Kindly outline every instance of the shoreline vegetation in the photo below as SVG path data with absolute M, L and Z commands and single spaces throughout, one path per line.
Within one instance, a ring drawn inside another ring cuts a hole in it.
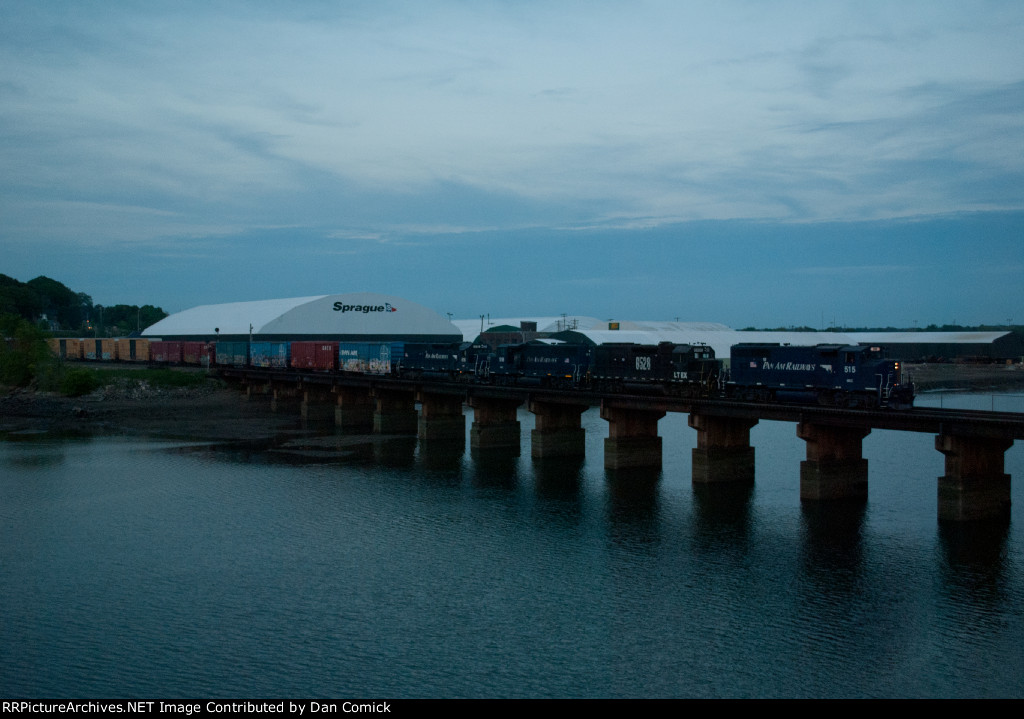
M 228 386 L 215 373 L 187 368 L 110 367 L 97 363 L 82 363 L 66 372 L 80 372 L 87 377 L 88 391 L 69 397 L 32 383 L 24 387 L 0 386 L 0 439 L 43 434 L 117 434 L 217 441 L 266 440 L 294 430 L 300 423 L 298 408 L 271 413 L 268 402 L 247 399 L 238 389 Z M 998 394 L 1024 393 L 1024 366 L 1012 365 L 916 364 L 906 366 L 920 393 L 946 391 L 992 392 Z

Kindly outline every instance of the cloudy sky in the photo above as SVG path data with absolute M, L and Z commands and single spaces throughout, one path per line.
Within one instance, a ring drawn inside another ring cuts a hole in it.
M 576 313 L 604 318 L 715 321 L 740 327 L 1024 322 L 1024 4 L 1018 1 L 690 2 L 511 1 L 159 2 L 0 0 L 0 272 L 25 281 L 43 273 L 102 303 L 154 303 L 172 311 L 207 303 L 360 291 L 391 293 L 460 317 Z

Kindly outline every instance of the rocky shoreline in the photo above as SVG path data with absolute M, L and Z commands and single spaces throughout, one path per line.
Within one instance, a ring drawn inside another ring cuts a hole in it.
M 72 435 L 116 434 L 216 441 L 269 439 L 299 424 L 298 413 L 272 413 L 268 402 L 250 401 L 239 391 L 212 381 L 205 386 L 173 389 L 151 387 L 136 383 L 126 383 L 100 389 L 85 396 L 74 398 L 22 389 L 9 391 L 0 397 L 0 433 L 14 436 L 44 433 Z
M 14 436 L 44 433 L 65 434 L 119 434 L 219 441 L 268 439 L 292 432 L 302 424 L 297 411 L 271 412 L 265 397 L 249 401 L 239 390 L 212 379 L 200 387 L 178 388 L 152 387 L 144 380 L 120 380 L 83 397 L 73 398 L 26 389 L 0 389 L 0 435 Z M 944 391 L 967 391 L 1024 392 L 1024 366 L 931 364 L 906 366 L 919 392 Z

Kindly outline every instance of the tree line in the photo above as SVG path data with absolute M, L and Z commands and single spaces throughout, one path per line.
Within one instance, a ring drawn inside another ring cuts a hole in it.
M 25 321 L 38 328 L 56 335 L 101 337 L 126 336 L 142 330 L 167 316 L 161 307 L 119 304 L 111 306 L 94 304 L 89 294 L 74 291 L 58 281 L 41 276 L 24 283 L 0 273 L 0 316 L 12 316 Z

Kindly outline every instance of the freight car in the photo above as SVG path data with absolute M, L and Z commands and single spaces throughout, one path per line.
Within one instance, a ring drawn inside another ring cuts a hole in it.
M 151 341 L 148 348 L 150 360 L 157 363 L 214 361 L 221 366 L 306 370 L 340 374 L 374 375 L 434 382 L 456 382 L 602 392 L 868 408 L 900 408 L 913 406 L 914 387 L 904 376 L 900 361 L 885 358 L 882 347 L 837 345 L 795 346 L 765 343 L 743 343 L 732 346 L 728 365 L 717 358 L 712 348 L 702 344 L 651 344 L 611 343 L 594 346 L 547 339 L 490 348 L 486 344 L 462 343 L 297 341 L 291 342 L 217 342 L 215 347 L 192 343 Z M 102 346 L 92 340 L 82 342 L 82 346 L 97 352 Z M 78 356 L 77 348 L 70 339 L 66 343 L 67 355 Z
M 914 393 L 912 384 L 904 380 L 900 361 L 885 358 L 881 347 L 824 344 L 813 346 L 794 346 L 765 343 L 743 343 L 732 346 L 730 375 L 725 387 L 726 396 L 751 401 L 809 404 L 843 407 L 882 407 L 899 408 L 912 406 Z
M 164 341 L 154 340 L 149 343 L 149 359 L 153 362 L 160 364 L 203 366 L 210 366 L 216 363 L 216 346 L 212 343 L 208 343 L 200 341 Z

